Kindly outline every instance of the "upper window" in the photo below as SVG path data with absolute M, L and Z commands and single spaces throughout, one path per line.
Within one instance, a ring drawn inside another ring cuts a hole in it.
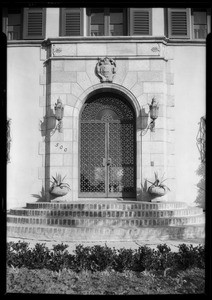
M 168 36 L 171 38 L 178 38 L 183 39 L 181 38 L 201 39 L 205 39 L 207 35 L 210 31 L 210 10 L 208 9 L 201 9 L 179 8 L 169 8 L 168 11 Z
M 9 9 L 4 9 L 3 14 L 3 30 L 7 36 L 8 40 L 32 39 L 45 39 L 45 8 L 29 8 L 17 9 L 7 8 Z
M 190 18 L 188 9 L 184 8 L 169 8 L 168 11 L 168 36 L 171 38 L 188 38 L 190 37 L 189 26 L 189 18 Z
M 152 35 L 152 10 L 149 8 L 131 8 L 127 9 L 121 8 L 86 8 L 86 36 L 114 36 L 139 35 L 137 36 L 146 35 Z M 61 8 L 60 19 L 60 36 L 83 36 L 83 13 L 82 8 Z
M 126 11 L 122 9 L 117 9 L 113 8 L 115 9 L 110 9 L 109 16 L 109 35 L 114 36 L 121 36 L 126 35 Z
M 126 24 L 125 20 L 126 16 L 126 10 L 124 9 L 110 8 L 112 9 L 106 8 L 95 8 L 91 9 L 87 9 L 88 22 L 86 23 L 88 24 L 87 29 L 87 34 L 90 36 L 121 36 L 126 35 Z
M 192 9 L 191 13 L 192 29 L 192 37 L 195 39 L 205 39 L 209 31 L 209 15 L 209 11 L 205 9 L 198 9 L 194 8 L 196 9 Z
M 82 8 L 61 8 L 60 13 L 60 36 L 80 36 L 82 35 L 83 27 Z
M 130 28 L 129 35 L 152 35 L 152 9 L 148 8 L 131 8 L 130 11 Z
M 22 35 L 22 13 L 21 9 L 16 9 L 8 8 L 7 20 L 6 25 L 8 40 L 17 40 L 21 39 Z
M 24 11 L 24 23 L 23 38 L 26 39 L 44 39 L 45 37 L 45 19 L 46 21 L 45 14 L 45 8 L 25 8 Z

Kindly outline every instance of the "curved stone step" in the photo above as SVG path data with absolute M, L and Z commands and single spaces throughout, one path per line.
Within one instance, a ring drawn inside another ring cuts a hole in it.
M 128 200 L 120 201 L 116 199 L 104 200 L 94 199 L 90 200 L 84 199 L 77 202 L 59 203 L 51 203 L 41 202 L 27 203 L 26 207 L 10 209 L 7 215 L 8 231 L 9 236 L 14 237 L 22 236 L 26 238 L 35 237 L 40 238 L 39 233 L 44 239 L 50 233 L 49 239 L 58 237 L 60 230 L 64 230 L 64 237 L 72 241 L 80 239 L 99 240 L 115 239 L 120 240 L 131 239 L 135 236 L 140 239 L 154 237 L 167 236 L 169 239 L 181 236 L 183 238 L 199 238 L 204 236 L 205 215 L 201 209 L 197 207 L 190 207 L 186 204 L 182 202 L 173 202 L 155 203 L 132 201 Z
M 120 209 L 83 209 L 81 210 L 73 208 L 74 209 L 39 209 L 41 208 L 36 209 L 32 209 L 22 208 L 12 209 L 9 211 L 9 215 L 24 216 L 40 216 L 51 217 L 55 216 L 58 217 L 65 216 L 91 217 L 95 216 L 104 217 L 108 216 L 111 217 L 114 215 L 116 217 L 158 217 L 193 216 L 197 215 L 202 214 L 202 209 L 195 207 L 190 208 L 185 208 L 174 210 L 169 209 L 165 210 L 157 210 L 159 211 L 149 209 L 149 210 L 136 209 L 134 210 L 124 210 L 124 208 Z
M 148 240 L 158 238 L 165 240 L 174 239 L 178 239 L 178 240 L 203 238 L 204 240 L 205 234 L 205 230 L 204 226 L 198 225 L 186 226 L 173 226 L 153 227 L 131 228 L 121 228 L 99 227 L 98 226 L 89 228 L 75 227 L 69 227 L 43 226 L 37 225 L 27 226 L 19 224 L 19 225 L 8 224 L 7 229 L 7 233 L 8 237 L 24 238 L 29 239 L 50 240 L 54 240 L 57 242 L 63 241 L 64 242 L 75 242 L 92 241 L 121 241 L 144 240 Z
M 124 217 L 118 216 L 114 213 L 110 218 L 108 215 L 108 211 L 105 217 L 99 215 L 96 211 L 96 215 L 94 214 L 88 217 L 84 216 L 80 216 L 76 215 L 75 217 L 65 216 L 25 216 L 7 215 L 7 223 L 24 224 L 42 224 L 46 225 L 69 226 L 79 226 L 83 227 L 94 226 L 111 226 L 111 225 L 118 226 L 135 226 L 141 227 L 142 226 L 180 225 L 189 224 L 205 224 L 205 215 L 201 214 L 193 216 L 175 216 L 169 217 L 170 216 L 149 217 L 145 216 L 145 217 L 140 216 L 140 217 L 131 216 L 127 217 L 123 216 Z
M 143 210 L 159 210 L 187 208 L 189 206 L 183 202 L 170 202 L 158 203 L 154 203 L 139 201 L 133 201 L 125 200 L 121 201 L 115 200 L 97 200 L 93 199 L 91 200 L 82 200 L 63 203 L 35 202 L 26 204 L 26 208 L 37 209 L 39 208 L 44 209 L 61 209 L 59 210 L 68 209 L 76 209 L 80 210 L 89 209 L 87 210 L 94 209 L 109 209 L 138 210 L 136 209 Z

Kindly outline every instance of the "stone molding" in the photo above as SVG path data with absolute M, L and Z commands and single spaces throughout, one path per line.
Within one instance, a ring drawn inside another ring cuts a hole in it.
M 109 91 L 114 92 L 122 96 L 128 99 L 133 106 L 136 112 L 136 115 L 139 116 L 140 110 L 140 104 L 139 104 L 137 99 L 131 92 L 131 91 L 124 87 L 124 86 L 113 83 L 100 83 L 90 87 L 82 93 L 79 97 L 79 98 L 81 101 L 81 107 L 79 108 L 80 110 L 86 100 L 93 94 L 100 92 L 104 92 Z
M 112 56 L 118 57 L 129 56 L 136 56 L 147 57 L 145 56 L 152 57 L 161 57 L 165 58 L 166 52 L 162 43 L 154 43 L 156 42 L 150 43 L 131 42 L 129 43 L 125 42 L 125 46 L 123 48 L 123 43 L 116 41 L 116 43 L 109 43 L 105 42 L 104 44 L 95 42 L 91 43 L 85 44 L 78 43 L 62 44 L 64 43 L 58 44 L 54 43 L 50 45 L 51 50 L 49 54 L 48 58 L 59 57 L 83 57 L 81 56 L 87 57 L 94 56 L 94 52 L 97 57 Z

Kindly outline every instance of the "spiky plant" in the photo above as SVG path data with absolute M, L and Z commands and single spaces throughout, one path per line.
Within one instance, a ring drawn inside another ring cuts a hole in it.
M 152 185 L 156 187 L 160 187 L 164 189 L 164 190 L 167 189 L 170 191 L 170 190 L 167 186 L 163 184 L 164 181 L 168 179 L 169 178 L 167 178 L 163 180 L 164 174 L 163 175 L 161 179 L 159 179 L 158 172 L 154 172 L 155 176 L 155 180 L 156 181 L 152 182 L 148 180 L 147 181 L 152 184 Z
M 51 189 L 53 189 L 55 187 L 60 187 L 62 189 L 64 187 L 68 187 L 66 188 L 70 189 L 70 187 L 68 183 L 63 182 L 66 177 L 65 175 L 62 179 L 62 177 L 61 174 L 57 174 L 57 172 L 55 178 L 53 175 L 52 177 L 54 181 L 51 181 L 52 184 Z

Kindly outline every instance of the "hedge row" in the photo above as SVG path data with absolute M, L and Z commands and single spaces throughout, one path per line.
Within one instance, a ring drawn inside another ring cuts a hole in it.
M 74 254 L 71 254 L 67 251 L 68 245 L 64 244 L 53 245 L 53 249 L 51 250 L 43 244 L 37 243 L 34 248 L 30 249 L 29 247 L 29 243 L 18 241 L 17 243 L 11 242 L 7 243 L 7 262 L 8 266 L 19 267 L 25 267 L 29 269 L 41 269 L 45 268 L 50 270 L 57 271 L 67 268 L 77 272 L 84 270 L 88 270 L 93 272 L 98 271 L 103 271 L 107 269 L 112 269 L 116 271 L 121 272 L 128 270 L 140 272 L 147 270 L 164 271 L 168 268 L 172 268 L 180 270 L 185 270 L 192 267 L 205 268 L 205 247 L 201 245 L 194 247 L 193 245 L 179 244 L 179 252 L 171 252 L 171 249 L 165 244 L 158 245 L 156 250 L 145 246 L 141 246 L 136 250 L 122 248 L 120 249 L 110 248 L 106 246 L 95 245 L 90 247 L 86 247 L 80 244 L 76 246 Z

